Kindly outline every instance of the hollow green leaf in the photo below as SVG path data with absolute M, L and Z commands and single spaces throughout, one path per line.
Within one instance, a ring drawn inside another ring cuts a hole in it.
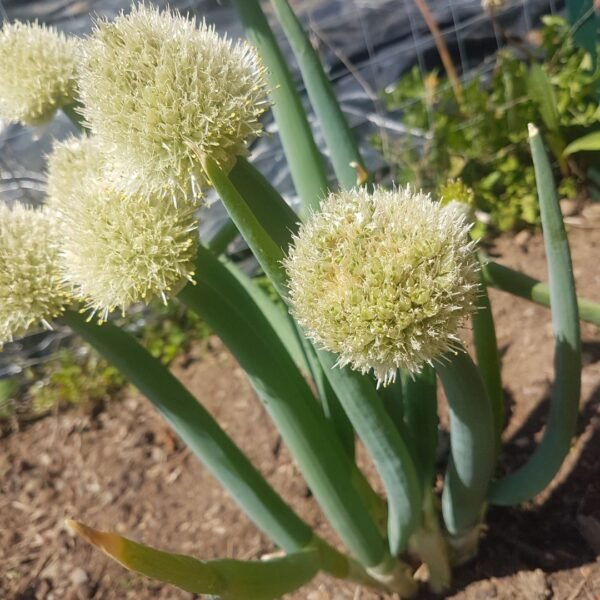
M 505 418 L 504 397 L 501 375 L 501 367 L 494 321 L 490 302 L 487 287 L 482 277 L 478 302 L 478 309 L 472 317 L 473 333 L 477 364 L 482 375 L 493 409 L 496 449 L 499 453 Z
M 454 536 L 463 536 L 479 524 L 484 508 L 487 494 L 495 465 L 496 451 L 492 406 L 479 371 L 466 351 L 460 350 L 454 352 L 449 352 L 436 362 L 435 367 L 444 387 L 449 406 L 450 426 L 451 457 L 446 474 L 442 502 L 442 511 L 447 530 Z
M 553 85 L 541 65 L 535 63 L 530 66 L 527 82 L 527 87 L 529 94 L 537 104 L 542 119 L 548 131 L 547 138 L 549 146 L 559 163 L 561 170 L 564 174 L 568 174 L 569 170 L 564 155 L 566 144 L 561 128 L 560 123 L 559 111 Z
M 331 423 L 349 457 L 354 461 L 355 453 L 355 431 L 327 377 L 318 358 L 315 348 L 304 336 L 298 326 L 297 331 L 305 349 L 307 358 L 311 365 L 311 373 L 317 389 L 325 416 Z M 387 526 L 388 513 L 387 504 L 373 489 L 364 475 L 359 469 L 355 467 L 353 475 L 354 484 L 359 494 L 367 506 L 370 514 L 376 523 L 380 532 L 385 533 Z
M 392 553 L 396 554 L 404 548 L 412 531 L 418 522 L 421 490 L 412 460 L 397 430 L 387 415 L 371 381 L 346 369 L 331 369 L 334 359 L 326 353 L 317 350 L 317 355 L 327 379 L 355 429 L 373 456 L 388 493 L 388 505 L 395 507 L 388 512 L 388 533 Z M 264 227 L 259 223 L 250 207 L 257 199 L 246 202 L 244 198 L 250 195 L 256 195 L 256 191 L 248 188 L 238 191 L 226 176 L 211 164 L 208 172 L 227 209 L 250 247 L 256 251 L 257 257 L 263 268 L 284 299 L 287 295 L 286 275 L 280 262 L 261 261 L 261 242 L 270 248 L 277 246 Z M 290 239 L 292 234 L 289 228 L 283 227 Z M 279 202 L 285 202 L 280 197 Z M 243 219 L 237 216 L 243 214 Z M 219 331 L 209 322 L 214 329 Z
M 290 6 L 287 0 L 271 0 L 277 16 L 298 63 L 309 98 L 318 118 L 321 129 L 330 154 L 335 173 L 341 185 L 348 190 L 357 184 L 361 178 L 366 179 L 366 170 L 354 135 L 349 126 L 337 100 L 332 86 L 325 72 L 318 54 L 312 45 L 299 20 Z
M 283 251 L 287 252 L 293 234 L 297 232 L 299 226 L 298 217 L 279 194 L 254 166 L 244 159 L 240 157 L 228 177 L 233 186 L 239 190 L 244 190 L 243 199 L 269 235 Z M 296 335 L 304 350 L 305 362 L 309 367 L 309 371 L 317 389 L 326 418 L 331 422 L 349 456 L 354 458 L 354 430 L 341 406 L 337 397 L 325 375 L 312 345 L 294 324 Z M 362 488 L 370 490 L 369 497 L 378 504 L 370 486 L 361 486 Z M 290 316 L 289 321 L 293 322 Z
M 412 375 L 405 372 L 401 373 L 403 392 L 404 419 L 405 430 L 411 439 L 411 446 L 424 491 L 430 489 L 434 482 L 437 453 L 438 431 L 437 390 L 437 383 L 435 370 L 431 366 L 425 365 L 421 371 Z
M 283 252 L 287 252 L 292 234 L 297 232 L 300 222 L 299 218 L 293 210 L 283 199 L 279 193 L 261 173 L 249 162 L 243 157 L 239 157 L 234 167 L 228 175 L 229 179 L 236 189 L 244 191 L 244 198 L 256 218 Z
M 388 499 L 388 536 L 391 555 L 396 556 L 405 549 L 410 536 L 419 524 L 421 519 L 422 488 L 415 465 L 408 448 L 385 409 L 372 381 L 368 378 L 346 368 L 342 369 L 335 366 L 337 358 L 330 353 L 319 349 L 318 355 L 327 376 L 354 428 L 369 452 L 385 487 Z
M 550 308 L 550 289 L 546 283 L 493 261 L 482 255 L 482 273 L 483 279 L 487 285 Z M 600 327 L 600 304 L 584 298 L 578 298 L 577 303 L 579 315 L 581 320 Z
M 305 375 L 312 375 L 310 366 L 308 362 L 294 324 L 289 315 L 284 304 L 276 302 L 248 276 L 229 260 L 221 259 L 222 263 L 244 288 L 278 335 L 297 366 Z
M 346 545 L 361 562 L 368 566 L 376 565 L 383 561 L 385 556 L 383 541 L 363 501 L 353 485 L 354 465 L 349 459 L 330 424 L 325 418 L 306 381 L 294 363 L 279 337 L 252 298 L 217 258 L 204 248 L 199 249 L 197 271 L 198 284 L 188 285 L 179 294 L 179 299 L 203 318 L 229 348 L 247 374 L 299 466 L 308 484 L 327 517 Z
M 189 556 L 162 551 L 133 541 L 114 533 L 100 531 L 74 521 L 67 521 L 68 526 L 81 537 L 129 570 L 172 585 L 194 594 L 209 594 L 225 600 L 274 600 L 301 587 L 312 579 L 319 571 L 319 553 L 315 548 L 266 561 L 243 561 L 227 559 L 222 560 L 202 561 Z
M 314 140 L 302 103 L 291 74 L 273 33 L 261 8 L 259 0 L 234 0 L 249 40 L 256 46 L 267 69 L 273 104 L 273 112 L 279 131 L 293 181 L 303 206 L 304 212 L 317 209 L 328 188 L 325 164 Z
M 581 378 L 581 344 L 575 287 L 569 246 L 553 178 L 551 166 L 537 127 L 530 125 L 530 143 L 534 162 L 548 267 L 552 320 L 555 343 L 555 355 L 554 359 L 555 379 L 551 397 L 550 412 L 542 440 L 526 464 L 515 472 L 494 483 L 490 497 L 491 503 L 505 505 L 516 504 L 531 499 L 545 488 L 556 474 L 569 450 L 576 431 L 579 406 Z
M 189 448 L 201 460 L 259 528 L 285 550 L 291 552 L 304 548 L 310 541 L 313 535 L 310 527 L 300 519 L 272 488 L 241 451 L 204 408 L 158 359 L 149 354 L 133 337 L 109 322 L 101 326 L 88 321 L 78 313 L 67 311 L 63 317 L 64 322 L 115 366 L 147 397 Z
M 287 248 L 298 226 L 297 217 L 274 188 L 268 184 L 249 162 L 238 163 L 232 172 L 236 176 L 223 177 L 223 173 L 217 173 L 218 186 L 217 191 L 222 192 L 226 199 L 224 203 L 227 209 L 231 204 L 232 216 L 237 209 L 236 206 L 240 206 L 254 217 L 246 220 L 241 231 L 249 246 L 253 247 L 250 241 L 262 238 L 276 236 L 278 248 Z M 354 456 L 354 433 L 344 411 L 340 409 L 339 399 L 323 370 L 312 346 L 298 330 L 309 370 L 321 397 L 324 414 L 350 458 Z M 355 468 L 352 479 L 361 497 L 368 505 L 370 515 L 379 523 L 383 514 L 387 514 L 385 504 L 374 492 L 360 471 Z M 271 279 L 280 282 L 278 290 L 285 300 L 287 293 L 287 288 L 282 280 L 286 275 L 280 270 L 281 264 L 266 264 L 265 272 Z M 233 183 L 234 178 L 243 192 L 243 196 Z M 254 235 L 253 229 L 258 230 L 260 235 Z
M 555 132 L 560 131 L 559 114 L 554 89 L 546 73 L 539 64 L 535 63 L 530 66 L 527 83 L 529 95 L 537 104 L 544 123 L 548 130 Z
M 564 155 L 568 155 L 583 151 L 600 151 L 600 131 L 596 131 L 581 137 L 570 143 L 565 149 L 563 153 Z
M 337 396 L 324 372 L 314 348 L 312 344 L 305 337 L 298 326 L 296 326 L 297 335 L 303 346 L 307 360 L 310 364 L 311 375 L 317 390 L 323 411 L 326 417 L 331 423 L 337 434 L 349 457 L 354 461 L 355 455 L 355 441 L 354 430 Z
M 395 381 L 386 386 L 381 386 L 377 391 L 381 399 L 388 414 L 396 426 L 400 429 L 404 427 L 403 420 L 404 415 L 403 398 L 403 390 L 402 381 L 399 376 Z
M 212 238 L 208 241 L 207 245 L 210 250 L 217 255 L 223 254 L 229 245 L 235 238 L 238 234 L 238 231 L 234 223 L 228 218 Z
M 284 298 L 287 293 L 286 278 L 282 262 L 285 255 L 281 247 L 258 219 L 256 215 L 256 207 L 252 208 L 220 167 L 212 159 L 208 158 L 204 162 L 204 168 L 212 184 L 219 195 L 229 215 L 244 238 L 265 273 L 270 279 L 278 293 Z M 246 195 L 255 195 L 255 190 L 246 190 Z
M 260 225 L 279 247 L 282 252 L 286 252 L 293 233 L 297 232 L 299 224 L 298 217 L 261 173 L 243 157 L 239 157 L 234 167 L 228 175 L 229 180 L 235 189 L 247 190 L 242 198 Z M 284 306 L 276 303 L 248 277 L 229 261 L 224 261 L 227 267 L 246 289 L 279 334 L 298 366 L 306 373 L 312 373 L 294 323 Z

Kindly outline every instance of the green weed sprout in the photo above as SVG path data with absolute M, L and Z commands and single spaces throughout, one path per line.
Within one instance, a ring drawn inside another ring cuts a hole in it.
M 476 555 L 488 504 L 509 505 L 528 500 L 544 489 L 558 471 L 575 433 L 581 366 L 578 306 L 592 322 L 600 315 L 598 305 L 575 298 L 570 254 L 548 158 L 538 129 L 529 129 L 551 284 L 538 283 L 478 256 L 469 234 L 469 213 L 455 207 L 466 191 L 458 184 L 447 185 L 440 201 L 411 188 L 354 187 L 354 169 L 362 164 L 356 146 L 341 148 L 334 140 L 352 137 L 315 54 L 304 55 L 300 68 L 320 120 L 328 120 L 326 138 L 342 190 L 324 180 L 322 163 L 289 74 L 258 0 L 239 0 L 240 16 L 259 51 L 219 38 L 211 28 L 141 5 L 112 23 L 101 21 L 87 41 L 80 82 L 82 109 L 93 135 L 57 145 L 49 160 L 48 206 L 44 211 L 3 208 L 0 217 L 0 339 L 22 336 L 39 321 L 56 321 L 72 328 L 137 386 L 258 527 L 286 553 L 280 558 L 263 562 L 227 560 L 204 561 L 151 548 L 70 520 L 70 528 L 127 568 L 192 592 L 236 600 L 277 598 L 309 582 L 319 571 L 390 594 L 415 595 L 424 571 L 431 589 L 441 593 L 451 584 L 451 568 Z M 317 535 L 279 496 L 210 415 L 166 367 L 113 322 L 93 323 L 84 313 L 99 313 L 103 322 L 111 310 L 156 296 L 181 301 L 219 335 L 243 368 L 344 549 L 340 552 Z M 488 281 L 551 306 L 556 345 L 556 379 L 545 436 L 531 459 L 517 471 L 497 480 L 495 470 L 502 427 L 502 388 L 493 321 L 485 286 Z M 207 185 L 212 185 L 274 288 L 270 296 L 231 261 L 199 243 L 193 211 Z M 246 159 L 248 141 L 260 132 L 259 117 L 269 105 L 269 92 L 307 218 L 303 224 L 272 186 Z M 441 499 L 435 490 L 438 418 L 436 380 L 443 384 L 449 412 L 450 448 Z M 354 436 L 360 437 L 383 483 L 385 498 L 375 493 L 354 460 Z M 308 48 L 302 30 L 286 2 L 272 1 L 298 55 Z M 460 325 L 473 319 L 477 364 L 460 343 Z M 35 230 L 34 243 L 25 245 L 29 230 Z M 359 184 L 367 181 L 361 166 Z

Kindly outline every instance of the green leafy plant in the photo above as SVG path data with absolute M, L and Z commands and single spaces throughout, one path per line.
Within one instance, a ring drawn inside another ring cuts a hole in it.
M 420 134 L 419 144 L 408 137 L 388 148 L 399 181 L 434 191 L 448 179 L 460 177 L 475 192 L 475 201 L 484 225 L 489 223 L 503 232 L 523 225 L 537 225 L 541 221 L 534 191 L 535 177 L 525 132 L 528 122 L 538 123 L 557 162 L 554 171 L 561 197 L 573 198 L 591 184 L 587 169 L 593 168 L 593 159 L 577 152 L 592 148 L 593 132 L 580 147 L 577 141 L 584 133 L 600 128 L 600 112 L 597 99 L 600 71 L 591 69 L 590 55 L 576 47 L 568 23 L 559 16 L 544 17 L 540 46 L 523 55 L 523 50 L 509 48 L 499 51 L 492 75 L 475 74 L 464 83 L 460 106 L 450 85 L 435 72 L 424 75 L 416 67 L 401 79 L 384 97 L 389 109 L 401 109 L 403 125 Z M 483 233 L 486 227 L 479 225 L 479 233 Z
M 26 390 L 25 401 L 33 415 L 42 414 L 62 404 L 76 405 L 97 402 L 106 399 L 121 389 L 126 382 L 119 371 L 87 345 L 81 345 L 76 352 L 72 349 L 63 348 L 48 362 L 25 373 Z
M 329 184 L 288 71 L 258 0 L 239 0 L 241 18 L 268 69 L 263 68 L 254 47 L 229 45 L 204 27 L 197 29 L 177 13 L 163 12 L 142 5 L 112 22 L 99 21 L 84 47 L 79 77 L 83 103 L 79 108 L 92 135 L 73 152 L 83 152 L 92 143 L 95 163 L 82 168 L 84 195 L 77 178 L 61 179 L 62 160 L 50 161 L 50 181 L 68 183 L 53 188 L 46 211 L 5 209 L 0 249 L 4 264 L 21 264 L 2 273 L 8 291 L 23 291 L 0 322 L 3 339 L 19 336 L 35 324 L 48 319 L 63 322 L 107 359 L 146 397 L 261 530 L 286 553 L 282 558 L 260 562 L 221 560 L 208 562 L 151 548 L 70 520 L 72 530 L 129 569 L 188 590 L 233 599 L 279 597 L 309 582 L 318 571 L 381 591 L 409 597 L 418 591 L 416 565 L 434 591 L 443 592 L 451 583 L 452 568 L 476 555 L 488 504 L 511 505 L 533 498 L 556 475 L 575 433 L 581 368 L 578 306 L 586 307 L 588 320 L 599 322 L 600 306 L 576 298 L 570 255 L 550 163 L 539 130 L 531 124 L 525 136 L 529 143 L 548 258 L 549 285 L 529 280 L 486 259 L 469 236 L 470 215 L 448 197 L 441 203 L 411 188 L 353 187 L 357 150 L 336 143 L 352 136 L 315 57 L 286 2 L 272 1 L 301 62 L 320 120 L 329 119 L 327 140 L 340 182 Z M 340 552 L 318 535 L 282 499 L 199 402 L 164 365 L 107 315 L 136 301 L 150 302 L 155 298 L 182 303 L 222 339 L 245 372 L 344 549 Z M 551 302 L 556 347 L 556 377 L 548 425 L 537 451 L 521 469 L 500 479 L 494 475 L 503 423 L 502 384 L 486 281 L 539 302 Z M 303 222 L 244 156 L 249 134 L 259 134 L 253 119 L 268 102 L 269 89 L 296 183 L 302 183 Z M 270 282 L 267 289 L 245 275 L 234 263 L 198 241 L 189 217 L 209 184 L 217 191 L 230 217 Z M 450 419 L 450 450 L 440 499 L 435 489 L 437 442 L 437 380 L 445 389 Z M 28 235 L 21 223 L 30 216 L 46 241 L 32 271 L 17 261 Z M 367 449 L 385 488 L 385 498 L 375 493 L 353 458 L 356 435 Z M 473 318 L 477 364 L 462 345 L 459 326 Z M 167 173 L 156 190 L 150 178 L 136 188 L 141 172 Z M 126 203 L 125 210 L 92 196 L 101 193 Z M 131 139 L 143 139 L 148 147 L 127 155 Z M 165 102 L 185 105 L 183 112 L 162 111 Z M 456 184 L 445 189 L 452 195 L 465 189 Z M 128 155 L 126 164 L 112 164 L 116 157 Z M 249 117 L 251 128 L 235 122 Z
M 201 317 L 179 305 L 175 304 L 164 305 L 155 303 L 144 327 L 140 330 L 139 335 L 142 345 L 165 365 L 169 365 L 178 357 L 189 351 L 193 344 L 207 340 L 211 333 L 210 329 Z
M 47 360 L 26 369 L 18 376 L 0 382 L 0 419 L 21 419 L 36 418 L 60 406 L 93 404 L 111 398 L 126 385 L 126 379 L 92 347 L 74 338 Z M 178 304 L 154 304 L 150 311 L 133 315 L 121 321 L 121 326 L 134 330 L 134 335 L 147 350 L 164 364 L 169 365 L 178 357 L 190 351 L 192 346 L 208 339 L 212 332 L 203 319 Z

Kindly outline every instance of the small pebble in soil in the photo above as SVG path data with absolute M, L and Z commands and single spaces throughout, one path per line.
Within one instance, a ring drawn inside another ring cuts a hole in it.
M 69 577 L 70 582 L 75 586 L 79 586 L 84 584 L 88 582 L 89 578 L 87 573 L 81 568 L 77 567 L 71 573 Z

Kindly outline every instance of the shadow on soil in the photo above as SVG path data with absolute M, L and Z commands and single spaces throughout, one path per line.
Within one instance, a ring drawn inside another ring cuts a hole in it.
M 532 502 L 516 508 L 490 507 L 487 518 L 489 529 L 481 544 L 479 555 L 476 560 L 456 570 L 453 591 L 457 592 L 478 580 L 512 575 L 519 571 L 539 569 L 550 572 L 576 567 L 595 560 L 600 550 L 600 541 L 586 526 L 586 519 L 595 519 L 600 526 L 600 402 L 600 385 L 583 399 L 578 427 L 578 441 L 576 454 L 567 459 L 574 464 L 562 481 L 540 502 Z M 505 442 L 500 464 L 500 472 L 512 471 L 525 462 L 534 450 L 548 413 L 550 394 L 550 384 L 542 399 L 517 431 Z M 583 342 L 583 365 L 600 362 L 600 343 Z M 514 399 L 506 392 L 507 413 Z M 428 593 L 421 595 L 422 600 L 436 597 Z

